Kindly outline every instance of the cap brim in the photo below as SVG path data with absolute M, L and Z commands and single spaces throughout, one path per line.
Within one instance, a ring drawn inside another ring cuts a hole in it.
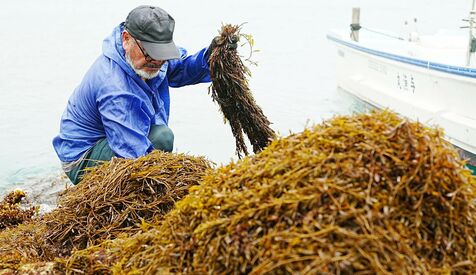
M 147 53 L 151 57 L 156 60 L 163 60 L 176 59 L 180 57 L 180 54 L 174 42 L 173 41 L 168 43 L 155 43 L 143 41 L 141 41 L 141 42 Z

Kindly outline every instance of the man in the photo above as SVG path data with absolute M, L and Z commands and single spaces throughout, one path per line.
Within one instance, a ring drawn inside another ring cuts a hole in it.
M 173 40 L 174 20 L 165 10 L 151 6 L 139 6 L 130 12 L 125 21 L 115 28 L 112 34 L 103 41 L 103 54 L 96 60 L 70 98 L 61 120 L 60 133 L 53 139 L 53 145 L 67 175 L 75 185 L 79 182 L 85 168 L 96 165 L 98 161 L 110 160 L 113 156 L 125 158 L 136 158 L 147 154 L 154 149 L 172 152 L 174 136 L 168 124 L 170 106 L 169 87 L 177 87 L 211 81 L 208 63 L 208 55 L 215 43 L 188 57 L 185 49 L 176 47 Z M 231 49 L 236 49 L 236 41 L 232 41 Z

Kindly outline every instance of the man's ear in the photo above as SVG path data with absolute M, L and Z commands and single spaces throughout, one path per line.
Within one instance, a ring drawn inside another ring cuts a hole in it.
M 121 35 L 122 41 L 122 46 L 125 51 L 128 51 L 129 49 L 129 45 L 130 45 L 129 41 L 131 38 L 130 34 L 126 31 L 123 31 Z

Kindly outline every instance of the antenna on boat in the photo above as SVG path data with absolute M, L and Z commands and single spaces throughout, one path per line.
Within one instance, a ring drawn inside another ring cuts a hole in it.
M 469 16 L 469 18 L 463 21 L 468 21 L 469 25 L 469 38 L 466 62 L 466 66 L 470 66 L 471 61 L 471 57 L 474 52 L 476 52 L 476 40 L 473 35 L 473 29 L 475 26 L 476 13 L 475 8 L 475 0 L 473 0 L 472 3 L 472 7 Z

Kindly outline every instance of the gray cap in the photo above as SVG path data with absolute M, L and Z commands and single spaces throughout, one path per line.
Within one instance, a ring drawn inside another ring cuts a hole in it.
M 173 34 L 175 23 L 174 19 L 165 11 L 158 7 L 142 5 L 132 10 L 127 17 L 125 23 L 125 28 L 133 37 L 141 42 L 147 53 L 155 60 L 166 60 L 179 58 L 180 56 L 179 52 L 173 40 Z

